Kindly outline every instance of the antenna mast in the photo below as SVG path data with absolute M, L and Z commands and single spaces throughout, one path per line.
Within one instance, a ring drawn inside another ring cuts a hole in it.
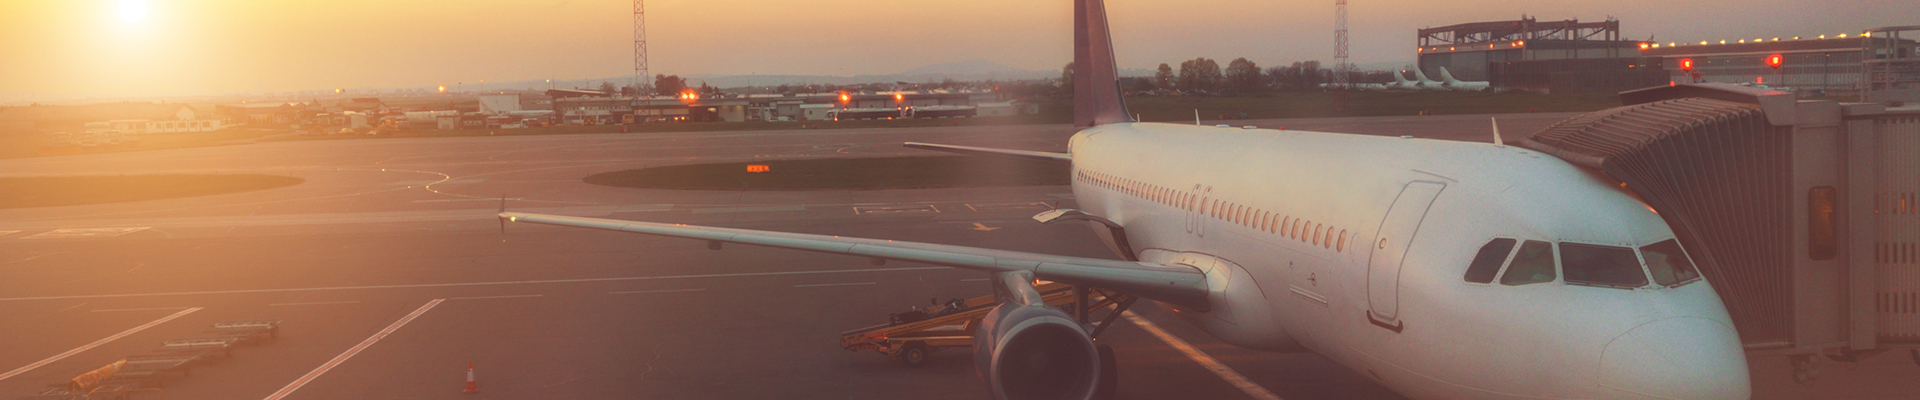
M 642 95 L 641 90 L 648 89 L 649 65 L 646 37 L 644 11 L 644 0 L 633 0 L 633 26 L 634 53 L 633 57 L 634 79 L 633 86 L 636 91 L 635 96 Z
M 1349 74 L 1350 69 L 1349 62 L 1347 15 L 1347 0 L 1336 0 L 1335 47 L 1333 77 L 1330 87 L 1337 92 L 1334 95 L 1335 110 L 1345 111 L 1346 107 L 1346 91 L 1352 89 Z

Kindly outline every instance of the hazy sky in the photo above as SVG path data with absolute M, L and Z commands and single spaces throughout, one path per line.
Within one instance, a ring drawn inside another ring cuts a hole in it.
M 175 95 L 370 87 L 420 87 L 467 82 L 614 76 L 631 72 L 631 2 L 623 0 L 0 0 L 0 93 L 114 96 Z M 935 63 L 982 59 L 1020 68 L 1052 71 L 1070 60 L 1071 0 L 648 0 L 647 18 L 654 72 L 674 74 L 886 74 Z M 1411 61 L 1415 28 L 1516 18 L 1525 13 L 1542 19 L 1621 20 L 1627 38 L 1687 41 L 1850 33 L 1871 27 L 1920 24 L 1920 8 L 1911 0 L 1350 0 L 1349 14 L 1354 62 Z M 1145 68 L 1199 56 L 1224 60 L 1246 56 L 1264 66 L 1332 56 L 1333 0 L 1112 0 L 1108 3 L 1121 68 Z

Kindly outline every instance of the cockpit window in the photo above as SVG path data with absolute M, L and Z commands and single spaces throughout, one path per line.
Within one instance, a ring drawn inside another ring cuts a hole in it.
M 1633 288 L 1645 286 L 1648 282 L 1647 277 L 1641 268 L 1640 262 L 1632 248 L 1593 245 L 1573 243 L 1561 243 L 1560 248 L 1566 281 L 1571 284 L 1580 284 L 1621 288 Z
M 1491 283 L 1510 254 L 1517 241 L 1513 239 L 1500 238 L 1492 240 L 1481 249 L 1471 263 L 1464 278 L 1467 282 L 1480 283 Z
M 1515 255 L 1512 262 L 1500 279 L 1502 284 L 1514 286 L 1550 282 L 1554 281 L 1556 277 L 1555 259 L 1552 243 L 1540 241 L 1526 241 Z
M 1699 278 L 1699 274 L 1676 240 L 1671 239 L 1640 248 L 1643 257 L 1655 283 L 1664 286 L 1673 287 L 1690 282 Z

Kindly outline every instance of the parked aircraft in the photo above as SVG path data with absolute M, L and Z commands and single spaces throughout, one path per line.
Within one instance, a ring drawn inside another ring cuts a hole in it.
M 1449 89 L 1457 91 L 1486 91 L 1492 89 L 1489 81 L 1460 81 L 1452 76 L 1445 66 L 1440 67 L 1440 68 L 1440 75 L 1442 79 L 1442 83 Z
M 1086 318 L 1044 304 L 1033 286 L 1035 278 L 1111 290 L 1159 302 L 1181 318 L 1227 344 L 1281 352 L 1314 351 L 1394 391 L 1415 399 L 1747 399 L 1751 391 L 1745 355 L 1726 308 L 1662 219 L 1619 185 L 1547 154 L 1495 144 L 1297 131 L 1253 130 L 1134 122 L 1120 95 L 1103 0 L 1076 0 L 1075 125 L 1086 128 L 1071 137 L 1066 154 L 909 142 L 907 147 L 1070 164 L 1077 209 L 1048 211 L 1034 218 L 1049 223 L 1087 223 L 1121 259 L 1083 258 L 937 244 L 511 212 L 498 214 L 505 221 L 610 230 L 708 241 L 716 250 L 724 243 L 750 244 L 986 271 L 1002 303 L 974 330 L 975 367 L 991 394 L 998 399 L 1086 399 L 1112 392 L 1111 351 L 1094 340 Z
M 1438 91 L 1448 91 L 1452 89 L 1446 87 L 1444 82 L 1431 80 L 1424 73 L 1419 66 L 1408 66 L 1416 80 L 1415 82 L 1421 90 Z

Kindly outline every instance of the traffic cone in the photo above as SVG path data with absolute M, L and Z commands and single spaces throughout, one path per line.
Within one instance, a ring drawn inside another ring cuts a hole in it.
M 471 394 L 479 393 L 475 379 L 472 362 L 470 360 L 468 364 L 466 386 L 462 393 Z

